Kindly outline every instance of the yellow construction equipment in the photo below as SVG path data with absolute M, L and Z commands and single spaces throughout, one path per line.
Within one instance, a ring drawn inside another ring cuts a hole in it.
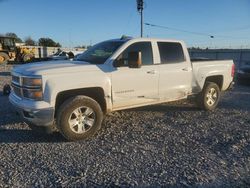
M 29 62 L 33 60 L 35 56 L 34 51 L 35 53 L 35 49 L 33 48 L 21 47 L 17 47 L 15 43 L 15 38 L 3 36 L 0 36 L 0 65 L 5 64 L 10 60 L 20 62 Z

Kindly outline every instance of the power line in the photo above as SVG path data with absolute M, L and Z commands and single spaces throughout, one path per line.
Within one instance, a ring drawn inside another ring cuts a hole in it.
M 184 30 L 183 29 L 179 29 L 165 26 L 157 25 L 149 23 L 143 23 L 148 26 L 161 28 L 171 30 L 182 32 L 188 33 L 191 34 L 206 36 L 211 37 L 209 38 L 214 38 L 214 36 L 210 34 L 196 32 Z
M 181 29 L 170 27 L 159 25 L 148 23 L 143 23 L 146 25 L 151 27 L 155 27 L 164 29 L 176 31 L 186 33 L 197 35 L 206 36 L 210 38 L 216 38 L 214 37 L 223 38 L 239 39 L 250 39 L 250 38 L 244 37 L 246 38 L 242 37 L 227 36 L 221 35 L 213 35 L 211 34 L 198 32 L 190 31 L 182 29 Z

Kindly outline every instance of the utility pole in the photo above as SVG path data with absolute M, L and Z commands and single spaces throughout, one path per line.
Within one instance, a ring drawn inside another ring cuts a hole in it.
M 143 37 L 143 24 L 144 26 L 143 21 L 143 14 L 144 4 L 144 0 L 137 0 L 137 10 L 140 14 L 141 18 L 141 37 Z

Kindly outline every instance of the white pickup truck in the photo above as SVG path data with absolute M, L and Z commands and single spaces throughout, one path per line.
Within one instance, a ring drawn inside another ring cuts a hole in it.
M 32 129 L 59 130 L 62 135 L 70 141 L 88 138 L 101 128 L 103 117 L 106 114 L 113 111 L 178 100 L 187 98 L 191 96 L 195 96 L 200 107 L 206 110 L 213 110 L 217 105 L 220 97 L 220 93 L 230 88 L 233 82 L 234 70 L 234 64 L 232 60 L 223 61 L 201 61 L 191 62 L 188 51 L 185 44 L 181 41 L 159 39 L 141 38 L 134 39 L 130 38 L 122 38 L 102 42 L 94 46 L 78 57 L 78 59 L 73 61 L 58 61 L 44 62 L 22 65 L 13 69 L 12 74 L 12 91 L 9 97 L 10 102 L 15 106 L 17 110 Z

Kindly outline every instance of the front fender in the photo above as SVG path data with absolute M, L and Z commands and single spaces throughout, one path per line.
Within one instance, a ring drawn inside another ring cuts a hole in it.
M 79 73 L 59 75 L 50 76 L 46 78 L 43 79 L 46 80 L 44 84 L 44 100 L 49 103 L 53 106 L 55 106 L 56 100 L 57 95 L 61 92 L 70 90 L 79 89 L 98 87 L 103 89 L 106 102 L 108 109 L 111 105 L 112 107 L 111 100 L 111 81 L 110 77 L 103 73 L 87 72 L 89 73 Z

